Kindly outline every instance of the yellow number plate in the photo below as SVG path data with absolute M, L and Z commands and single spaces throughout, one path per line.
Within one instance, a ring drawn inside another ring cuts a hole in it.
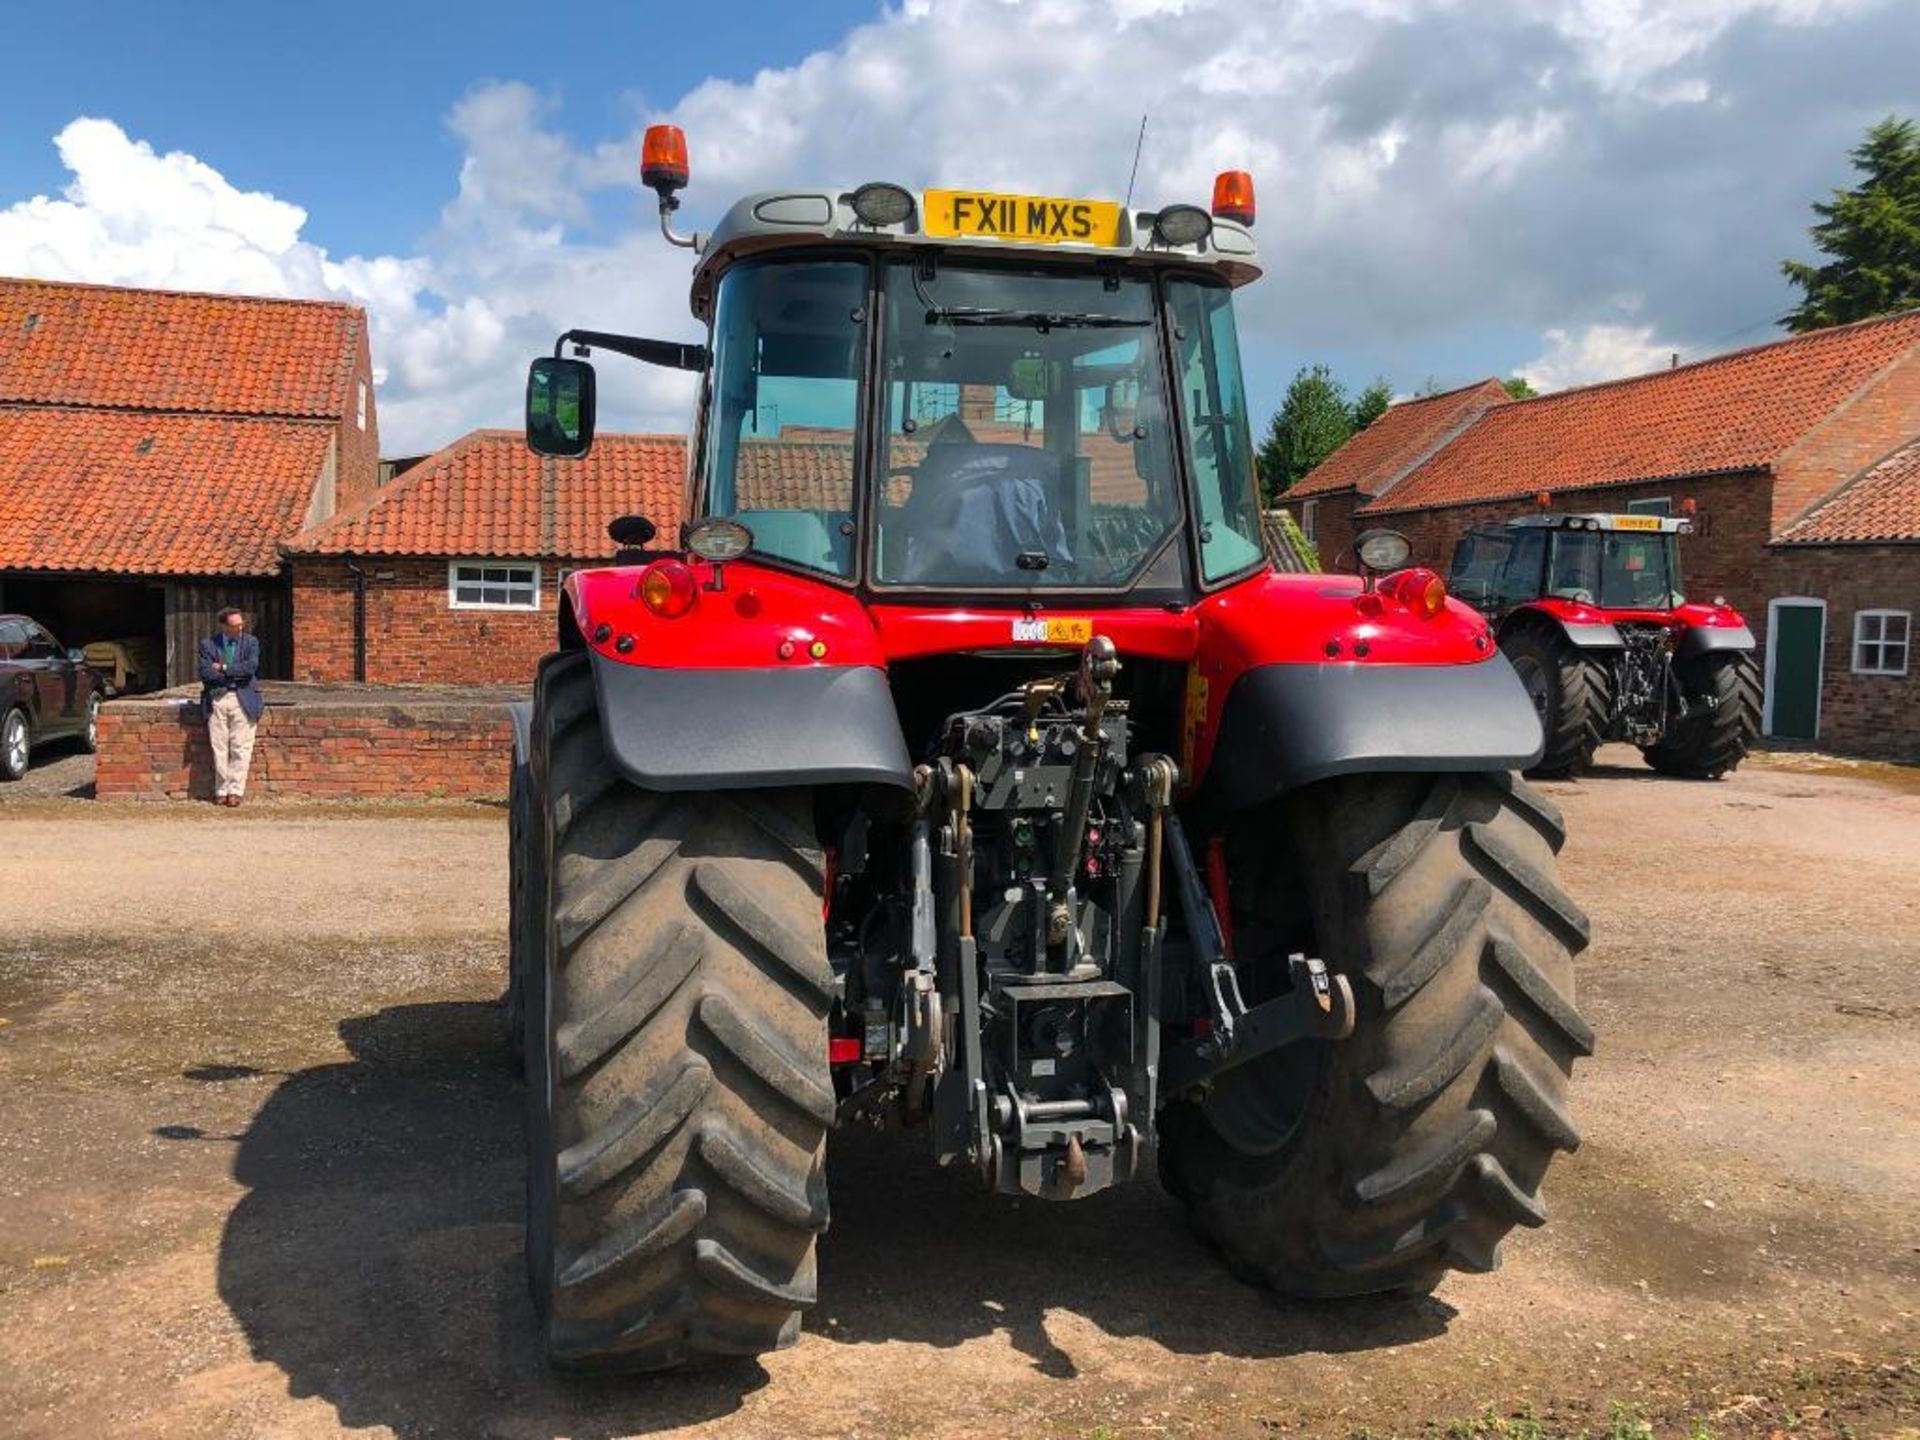
M 1012 625 L 1012 640 L 1024 643 L 1085 645 L 1090 639 L 1092 634 L 1091 620 L 1084 618 L 1035 618 L 1013 620 Z
M 1661 528 L 1658 518 L 1649 516 L 1623 515 L 1615 518 L 1615 529 L 1626 531 L 1657 531 Z
M 1075 243 L 1110 247 L 1120 245 L 1122 209 L 1117 203 L 1045 197 L 1035 197 L 934 189 L 924 194 L 923 221 L 926 233 L 936 237 L 981 238 L 1029 244 Z

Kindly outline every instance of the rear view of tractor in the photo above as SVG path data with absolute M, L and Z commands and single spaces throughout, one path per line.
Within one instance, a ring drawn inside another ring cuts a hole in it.
M 1636 744 L 1655 771 L 1680 777 L 1715 780 L 1737 767 L 1759 730 L 1760 680 L 1753 636 L 1740 615 L 1721 600 L 1690 604 L 1683 594 L 1677 538 L 1692 529 L 1690 519 L 1643 515 L 1540 513 L 1469 531 L 1456 548 L 1450 581 L 1453 592 L 1487 614 L 1542 720 L 1546 746 L 1534 773 L 1567 776 L 1585 770 L 1602 741 Z
M 1210 209 L 868 185 L 755 194 L 730 208 L 710 235 L 681 237 L 670 223 L 688 170 L 682 138 L 650 131 L 644 165 L 669 239 L 693 249 L 694 343 L 571 330 L 528 375 L 528 440 L 548 456 L 585 453 L 595 421 L 593 349 L 689 370 L 700 379 L 684 526 L 668 537 L 637 516 L 613 522 L 619 561 L 566 581 L 557 641 L 516 724 L 510 1013 L 528 1078 L 528 1264 L 548 1355 L 568 1369 L 652 1369 L 790 1344 L 816 1295 L 816 1241 L 829 1224 L 824 1148 L 834 1127 L 875 1126 L 994 1192 L 1066 1203 L 1156 1172 L 1237 1274 L 1300 1296 L 1427 1290 L 1451 1268 L 1490 1269 L 1510 1228 L 1545 1222 L 1540 1182 L 1554 1154 L 1576 1145 L 1566 1083 L 1593 1036 L 1573 1004 L 1573 964 L 1588 923 L 1557 881 L 1560 817 L 1510 772 L 1540 756 L 1538 716 L 1484 621 L 1388 536 L 1365 579 L 1277 574 L 1264 554 L 1232 295 L 1258 276 L 1250 179 L 1222 175 Z

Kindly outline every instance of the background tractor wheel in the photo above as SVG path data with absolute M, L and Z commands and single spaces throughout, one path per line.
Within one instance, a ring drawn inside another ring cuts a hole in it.
M 826 1053 L 826 1019 L 832 987 L 821 916 L 824 856 L 814 840 L 810 794 L 791 790 L 656 794 L 623 783 L 605 756 L 586 656 L 577 652 L 544 661 L 536 687 L 531 776 L 535 839 L 525 892 L 539 953 L 525 971 L 529 1137 L 528 1260 L 549 1358 L 562 1369 L 663 1369 L 706 1357 L 754 1355 L 792 1343 L 815 1292 L 815 1239 L 828 1223 L 823 1141 L 836 1107 Z
M 1542 758 L 1528 773 L 1541 776 L 1568 776 L 1587 769 L 1603 736 L 1613 702 L 1611 673 L 1601 661 L 1591 658 L 1560 634 L 1541 625 L 1528 625 L 1502 639 L 1500 648 L 1507 655 L 1541 718 L 1546 742 Z
M 1221 1075 L 1206 1097 L 1173 1100 L 1160 1117 L 1162 1173 L 1238 1276 L 1311 1298 L 1431 1288 L 1450 1267 L 1484 1272 L 1498 1265 L 1500 1239 L 1514 1226 L 1545 1223 L 1540 1182 L 1554 1154 L 1579 1143 L 1564 1100 L 1573 1058 L 1591 1053 L 1592 1033 L 1573 1005 L 1573 955 L 1587 943 L 1588 921 L 1557 884 L 1555 855 L 1565 834 L 1557 811 L 1515 777 L 1384 775 L 1323 782 L 1244 818 L 1227 838 L 1240 965 L 1254 992 L 1289 948 L 1308 948 L 1352 980 L 1360 1016 L 1351 1039 L 1294 1046 Z
M 1649 764 L 1660 773 L 1688 778 L 1716 779 L 1735 769 L 1747 753 L 1760 728 L 1761 686 L 1758 660 L 1752 651 L 1709 652 L 1675 668 L 1678 681 L 1690 701 L 1711 697 L 1715 702 L 1712 709 L 1674 726 L 1658 743 L 1641 748 Z

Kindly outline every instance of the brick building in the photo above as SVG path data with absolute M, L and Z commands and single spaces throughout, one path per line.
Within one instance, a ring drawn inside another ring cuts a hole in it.
M 284 677 L 290 664 L 288 597 L 279 544 L 375 487 L 378 437 L 365 315 L 350 305 L 169 292 L 0 278 L 0 609 L 32 613 L 66 643 L 117 655 L 144 687 L 192 679 L 194 646 L 226 604 L 249 610 L 262 641 L 264 674 Z
M 388 485 L 293 538 L 286 547 L 293 594 L 293 678 L 321 682 L 484 684 L 529 682 L 539 657 L 555 646 L 560 584 L 572 569 L 606 563 L 615 551 L 605 527 L 614 516 L 645 513 L 668 536 L 680 524 L 686 449 L 680 437 L 602 434 L 584 459 L 557 461 L 532 454 L 519 431 L 481 429 L 397 475 Z
M 1407 533 L 1420 560 L 1445 570 L 1459 537 L 1474 524 L 1508 518 L 1545 491 L 1555 508 L 1696 514 L 1696 532 L 1682 542 L 1683 571 L 1692 594 L 1726 596 L 1769 647 L 1774 617 L 1782 617 L 1787 656 L 1767 669 L 1766 725 L 1771 735 L 1904 758 L 1920 756 L 1920 727 L 1891 719 L 1910 683 L 1904 642 L 1864 641 L 1877 668 L 1859 667 L 1852 637 L 1862 614 L 1904 636 L 1916 601 L 1914 533 L 1900 517 L 1915 514 L 1913 444 L 1920 439 L 1920 311 L 1804 334 L 1680 367 L 1515 402 L 1493 380 L 1393 407 L 1301 481 L 1287 497 L 1312 529 L 1327 569 L 1352 569 L 1352 536 L 1372 524 Z M 1902 673 L 1882 673 L 1889 643 Z
M 1768 728 L 1811 730 L 1825 743 L 1846 749 L 1920 760 L 1920 671 L 1913 662 L 1914 616 L 1920 609 L 1920 439 L 1865 472 L 1778 537 L 1771 550 L 1767 662 L 1780 681 L 1769 689 Z M 1812 715 L 1786 713 L 1796 702 Z

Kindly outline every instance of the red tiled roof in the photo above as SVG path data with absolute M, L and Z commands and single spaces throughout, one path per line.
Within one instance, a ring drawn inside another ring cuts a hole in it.
M 1652 374 L 1551 394 L 1490 410 L 1363 512 L 1417 509 L 1673 477 L 1765 469 L 1886 366 L 1920 343 L 1920 309 L 1900 315 L 1817 331 Z
M 1778 544 L 1807 544 L 1891 542 L 1920 542 L 1920 438 L 1863 472 L 1805 518 L 1785 531 Z
M 278 542 L 301 525 L 334 432 L 324 423 L 225 417 L 0 405 L 0 568 L 164 575 L 271 575 L 279 570 Z
M 293 553 L 463 556 L 486 558 L 594 558 L 611 555 L 615 548 L 606 531 L 608 521 L 622 514 L 645 513 L 666 535 L 675 532 L 682 517 L 685 449 L 681 436 L 600 434 L 586 458 L 556 461 L 533 454 L 519 430 L 474 431 L 325 522 L 295 536 L 285 547 Z
M 1490 408 L 1512 403 L 1512 398 L 1499 380 L 1490 378 L 1465 387 L 1394 404 L 1286 492 L 1290 500 L 1351 489 L 1368 496 L 1379 496 L 1460 428 Z
M 0 278 L 0 401 L 229 414 L 340 418 L 358 400 L 350 391 L 365 322 L 362 310 L 348 304 L 201 294 Z

